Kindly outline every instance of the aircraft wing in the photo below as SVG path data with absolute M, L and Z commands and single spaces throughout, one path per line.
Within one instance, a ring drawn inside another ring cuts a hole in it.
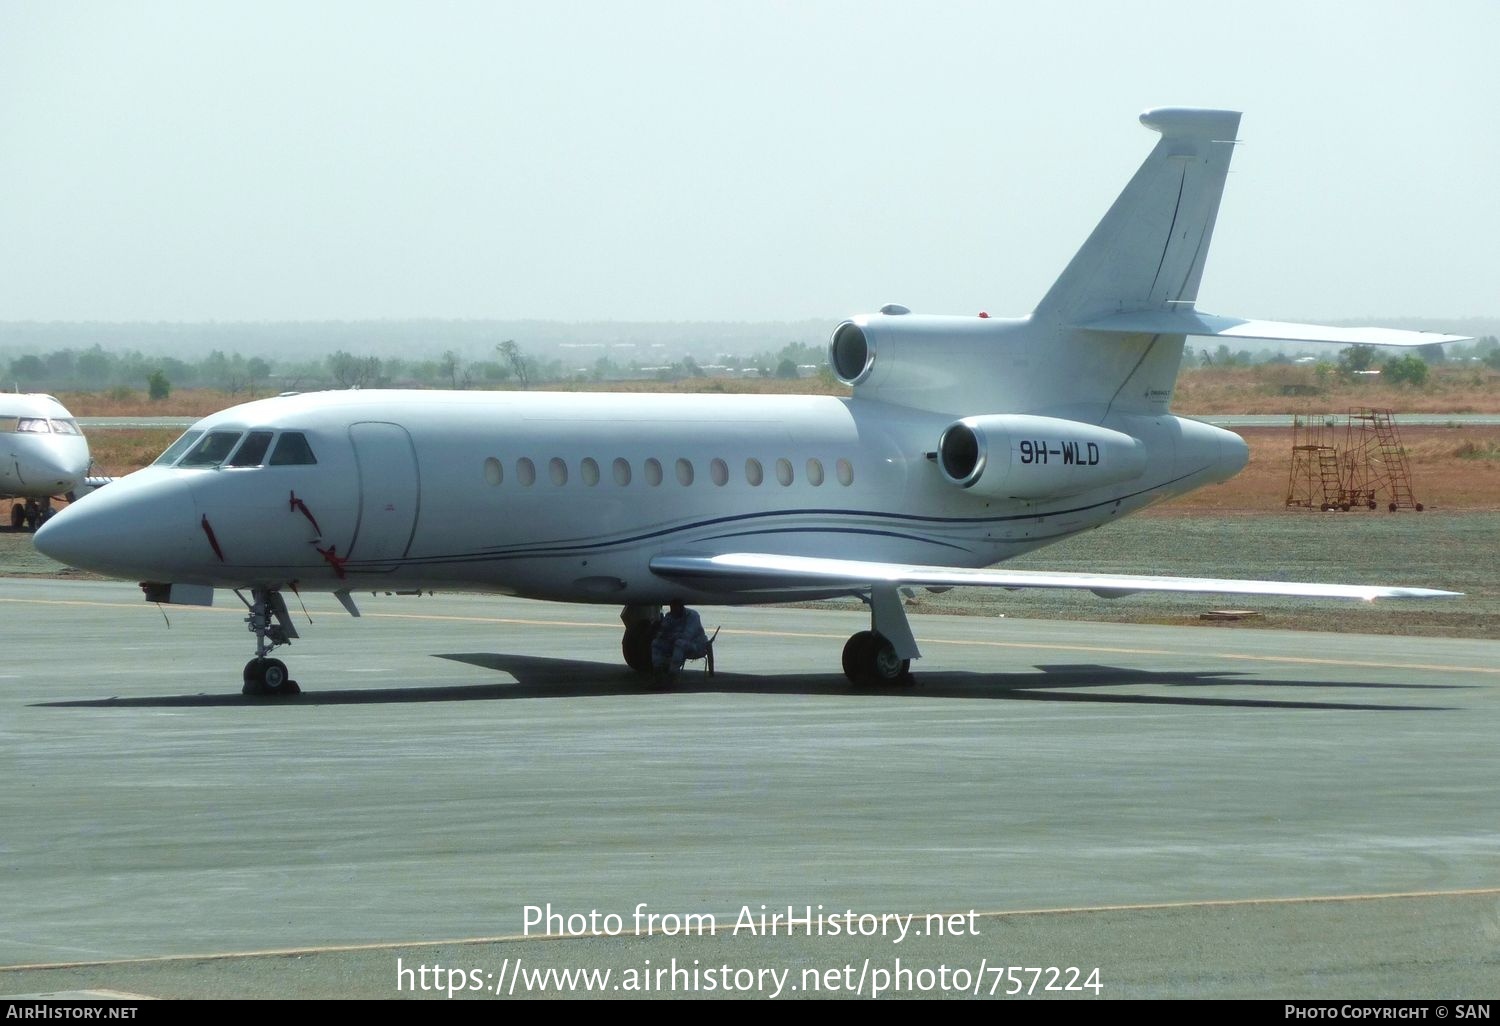
M 1423 588 L 1135 575 L 956 568 L 841 559 L 746 553 L 727 553 L 715 555 L 660 555 L 650 561 L 654 573 L 708 590 L 760 593 L 846 587 L 855 592 L 880 584 L 941 588 L 972 586 L 1014 589 L 1033 588 L 1083 589 L 1108 598 L 1143 592 L 1264 595 L 1374 600 L 1378 598 L 1453 598 L 1463 593 Z
M 1418 346 L 1439 343 L 1467 341 L 1469 337 L 1428 332 L 1372 327 L 1337 327 L 1211 315 L 1191 310 L 1144 310 L 1116 314 L 1079 326 L 1086 330 L 1120 334 L 1178 334 L 1191 336 L 1291 342 L 1315 342 L 1348 345 Z

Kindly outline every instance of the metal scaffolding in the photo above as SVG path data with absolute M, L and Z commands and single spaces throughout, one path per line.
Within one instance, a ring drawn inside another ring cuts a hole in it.
M 1288 508 L 1348 511 L 1361 508 L 1375 511 L 1383 501 L 1391 513 L 1401 509 L 1423 510 L 1423 504 L 1415 500 L 1407 461 L 1391 409 L 1350 407 L 1343 425 L 1342 446 L 1337 445 L 1339 423 L 1334 415 L 1311 416 L 1293 415 L 1292 457 L 1285 503 Z

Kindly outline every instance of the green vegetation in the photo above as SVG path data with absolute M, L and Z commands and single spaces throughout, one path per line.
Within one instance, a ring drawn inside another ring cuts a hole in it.
M 151 400 L 160 401 L 167 399 L 170 395 L 172 386 L 169 380 L 161 369 L 152 372 L 148 378 L 148 393 Z
M 1426 383 L 1429 375 L 1428 363 L 1415 354 L 1389 359 L 1382 367 L 1382 374 L 1387 381 L 1395 384 L 1419 387 Z
M 436 325 L 428 333 L 408 325 L 412 345 L 394 352 L 380 325 L 309 326 L 305 353 L 325 340 L 348 339 L 329 355 L 273 358 L 217 347 L 195 360 L 93 344 L 41 352 L 0 352 L 0 379 L 8 389 L 106 394 L 118 389 L 146 390 L 158 402 L 176 390 L 211 390 L 237 400 L 275 392 L 333 388 L 412 387 L 442 389 L 560 387 L 609 382 L 657 382 L 734 381 L 750 378 L 809 383 L 802 387 L 828 392 L 837 390 L 822 345 L 799 340 L 741 355 L 716 352 L 713 331 L 696 340 L 679 327 L 669 344 L 625 324 L 615 336 L 589 325 L 578 328 L 580 342 L 557 342 L 555 325 L 546 341 L 531 345 L 516 339 L 498 340 L 479 323 L 471 325 Z M 1500 341 L 1490 335 L 1472 343 L 1425 347 L 1395 354 L 1364 345 L 1298 352 L 1184 346 L 1180 395 L 1191 392 L 1199 380 L 1231 381 L 1236 392 L 1279 397 L 1323 397 L 1399 387 L 1406 394 L 1493 389 L 1500 366 Z M 193 348 L 192 332 L 238 340 L 234 331 L 201 326 L 170 326 L 184 336 L 182 352 Z M 159 343 L 163 327 L 142 325 L 139 337 Z M 359 343 L 360 331 L 382 342 L 379 355 Z M 121 326 L 100 334 L 118 343 Z M 83 327 L 64 338 L 88 337 Z

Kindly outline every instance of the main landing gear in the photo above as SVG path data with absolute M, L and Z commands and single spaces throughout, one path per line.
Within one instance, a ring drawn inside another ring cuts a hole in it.
M 290 618 L 286 605 L 278 590 L 257 588 L 251 590 L 252 601 L 246 601 L 243 595 L 235 591 L 250 610 L 245 621 L 256 638 L 256 656 L 244 666 L 242 693 L 246 695 L 271 696 L 293 695 L 301 692 L 297 682 L 291 679 L 286 666 L 281 660 L 267 657 L 274 647 L 287 644 L 299 636 Z
M 915 682 L 909 668 L 911 660 L 920 657 L 899 593 L 894 585 L 873 587 L 869 600 L 871 611 L 871 629 L 854 634 L 845 645 L 842 657 L 843 672 L 853 684 L 866 687 L 893 686 L 909 686 Z
M 873 587 L 869 600 L 871 611 L 871 629 L 856 633 L 847 641 L 842 654 L 842 669 L 851 682 L 861 687 L 908 686 L 915 682 L 910 670 L 911 659 L 920 657 L 899 593 L 894 585 Z M 661 614 L 659 605 L 631 605 L 623 608 L 620 615 L 625 628 L 622 640 L 622 655 L 629 668 L 643 675 L 652 674 L 651 646 L 656 623 Z

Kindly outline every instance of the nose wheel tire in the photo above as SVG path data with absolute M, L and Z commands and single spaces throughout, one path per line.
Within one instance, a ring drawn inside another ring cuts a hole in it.
M 845 674 L 855 685 L 870 686 L 910 685 L 913 681 L 910 671 L 910 660 L 898 658 L 892 643 L 883 636 L 873 631 L 861 631 L 850 637 L 843 650 L 842 662 Z
M 242 693 L 246 695 L 281 696 L 301 693 L 297 682 L 290 679 L 286 665 L 280 659 L 268 658 L 257 658 L 249 661 L 244 668 Z

